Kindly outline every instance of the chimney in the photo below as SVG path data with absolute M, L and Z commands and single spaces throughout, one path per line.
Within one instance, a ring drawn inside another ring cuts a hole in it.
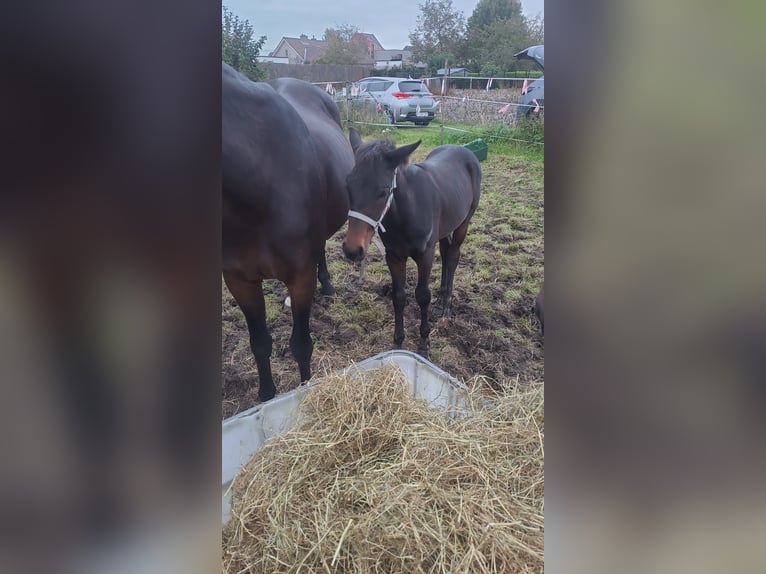
M 301 40 L 307 40 L 308 38 L 308 36 L 304 34 L 301 34 L 300 37 Z

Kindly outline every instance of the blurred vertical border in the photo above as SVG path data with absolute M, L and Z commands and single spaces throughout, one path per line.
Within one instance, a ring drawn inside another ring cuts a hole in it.
M 546 2 L 546 357 L 546 573 L 765 571 L 766 497 L 763 405 L 766 376 L 766 269 L 764 265 L 763 119 L 765 42 L 755 23 L 763 22 L 764 8 L 756 3 L 640 2 Z
M 220 6 L 206 2 L 74 2 L 63 3 L 17 3 L 6 8 L 0 23 L 0 121 L 2 197 L 0 211 L 0 416 L 3 462 L 0 472 L 0 571 L 130 572 L 210 572 L 220 567 Z

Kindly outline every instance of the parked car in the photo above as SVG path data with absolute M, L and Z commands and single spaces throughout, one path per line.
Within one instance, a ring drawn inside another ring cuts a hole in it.
M 436 111 L 436 103 L 426 85 L 417 80 L 389 77 L 368 77 L 360 80 L 356 84 L 357 94 L 352 98 L 374 107 L 385 114 L 388 123 L 395 124 L 401 122 L 412 122 L 418 125 L 427 125 L 434 119 Z
M 531 118 L 539 116 L 539 111 L 544 105 L 544 76 L 529 83 L 525 92 L 521 95 L 517 109 L 517 118 Z M 544 70 L 544 45 L 535 45 L 519 52 L 515 54 L 515 58 L 520 59 L 528 59 L 536 62 L 541 69 Z

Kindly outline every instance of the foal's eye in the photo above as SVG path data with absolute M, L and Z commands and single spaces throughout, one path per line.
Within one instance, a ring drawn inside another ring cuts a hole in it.
M 384 196 L 388 194 L 389 190 L 389 188 L 385 187 L 387 188 L 381 188 L 379 191 L 379 196 Z

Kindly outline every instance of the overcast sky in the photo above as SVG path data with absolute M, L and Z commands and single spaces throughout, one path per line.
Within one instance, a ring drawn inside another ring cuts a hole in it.
M 385 49 L 400 49 L 409 43 L 408 36 L 415 27 L 421 0 L 386 0 L 370 2 L 361 0 L 330 0 L 324 3 L 313 0 L 223 0 L 224 4 L 235 14 L 250 21 L 254 28 L 254 36 L 267 35 L 267 40 L 262 55 L 268 54 L 283 36 L 296 37 L 303 33 L 321 39 L 326 28 L 341 24 L 349 24 L 359 27 L 362 32 L 374 33 Z M 544 0 L 522 0 L 524 14 L 532 16 L 544 13 Z M 453 0 L 453 8 L 463 12 L 467 20 L 479 0 Z

